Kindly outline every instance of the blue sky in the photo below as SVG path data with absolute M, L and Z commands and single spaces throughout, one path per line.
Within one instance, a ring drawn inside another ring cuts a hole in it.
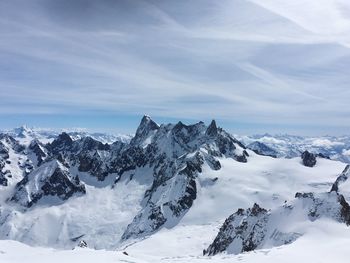
M 217 120 L 221 126 L 235 133 L 259 133 L 263 132 L 305 134 L 349 134 L 350 64 L 350 2 L 343 0 L 296 1 L 248 0 L 139 1 L 45 0 L 5 0 L 0 2 L 0 130 L 24 124 L 31 126 L 62 128 L 82 127 L 97 131 L 133 132 L 143 114 L 151 115 L 157 122 L 171 122 L 181 120 L 188 122 Z

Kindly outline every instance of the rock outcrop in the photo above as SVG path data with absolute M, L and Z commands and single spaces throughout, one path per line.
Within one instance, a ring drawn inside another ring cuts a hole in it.
M 160 126 L 151 121 L 148 117 L 144 117 L 135 136 L 131 141 L 131 145 L 122 151 L 121 156 L 125 153 L 132 150 L 139 154 L 133 156 L 127 155 L 128 159 L 124 158 L 118 159 L 133 165 L 126 170 L 130 170 L 140 166 L 147 166 L 151 168 L 153 179 L 153 183 L 150 189 L 146 193 L 143 202 L 143 208 L 135 217 L 133 221 L 127 228 L 121 239 L 124 240 L 150 235 L 162 227 L 172 227 L 179 221 L 190 208 L 197 195 L 197 189 L 196 178 L 202 171 L 203 165 L 208 165 L 211 169 L 216 170 L 220 169 L 221 165 L 217 158 L 222 157 L 231 158 L 240 162 L 247 162 L 248 153 L 245 151 L 245 147 L 228 133 L 217 127 L 214 120 L 207 128 L 203 122 L 201 122 L 191 125 L 186 125 L 181 122 L 174 124 L 162 125 Z M 119 168 L 116 172 L 121 171 Z
M 304 151 L 301 156 L 302 162 L 304 166 L 309 167 L 313 167 L 315 166 L 317 161 L 316 160 L 316 155 L 307 151 Z
M 78 176 L 72 176 L 67 168 L 57 160 L 52 160 L 52 161 L 45 163 L 25 177 L 16 185 L 14 194 L 9 200 L 20 204 L 25 207 L 29 208 L 40 201 L 46 198 L 48 203 L 59 203 L 66 200 L 74 195 L 80 195 L 85 194 L 85 186 L 80 181 Z
M 253 142 L 248 145 L 247 144 L 247 148 L 253 151 L 257 154 L 265 156 L 269 156 L 275 158 L 277 158 L 278 154 L 278 152 L 265 144 L 261 142 L 257 141 Z
M 214 255 L 224 251 L 235 254 L 256 249 L 264 240 L 267 232 L 267 224 L 270 215 L 268 211 L 255 203 L 253 207 L 246 210 L 242 209 L 238 209 L 237 212 L 228 217 L 225 221 L 218 234 L 211 245 L 204 251 L 204 255 Z
M 322 217 L 329 218 L 341 223 L 350 224 L 350 207 L 343 196 L 333 191 L 334 192 L 317 194 L 311 193 L 296 193 L 294 200 L 274 210 L 268 211 L 255 203 L 253 207 L 246 210 L 240 209 L 226 219 L 218 234 L 211 245 L 207 249 L 203 251 L 203 255 L 215 255 L 224 251 L 228 253 L 237 254 L 262 248 L 268 248 L 288 244 L 293 242 L 304 233 L 302 229 L 298 232 L 287 232 L 291 225 L 297 226 L 304 223 L 306 218 L 311 221 L 315 221 Z
M 346 165 L 346 166 L 342 172 L 337 178 L 335 182 L 334 182 L 330 191 L 334 191 L 338 193 L 339 189 L 339 186 L 343 183 L 347 181 L 350 175 L 350 165 Z M 350 189 L 349 190 L 350 192 Z

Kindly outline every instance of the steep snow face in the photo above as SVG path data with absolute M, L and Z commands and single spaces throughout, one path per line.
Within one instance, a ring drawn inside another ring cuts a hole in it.
M 70 174 L 69 170 L 56 160 L 44 163 L 44 164 L 32 172 L 28 175 L 16 185 L 14 194 L 10 200 L 26 207 L 30 207 L 39 201 L 42 203 L 49 202 L 48 204 L 59 203 L 69 198 L 75 194 L 85 194 L 85 186 L 80 181 L 78 177 L 74 177 Z M 49 200 L 42 200 L 47 199 Z
M 323 217 L 330 218 L 347 225 L 350 225 L 350 207 L 343 197 L 335 192 L 314 195 L 313 193 L 297 193 L 294 201 L 284 204 L 282 207 L 269 211 L 260 207 L 255 203 L 253 207 L 246 210 L 240 209 L 229 217 L 225 221 L 214 241 L 203 253 L 209 255 L 213 255 L 225 251 L 228 253 L 238 254 L 243 252 L 250 251 L 260 248 L 268 248 L 282 245 L 289 244 L 304 234 L 300 229 L 300 225 L 305 224 L 306 220 L 314 221 Z
M 27 157 L 24 151 L 25 148 L 19 144 L 19 142 L 9 135 L 5 134 L 0 134 L 0 185 L 4 186 L 11 185 L 17 182 L 22 179 L 24 175 L 29 173 L 33 168 L 31 161 Z
M 34 139 L 30 144 L 28 148 L 28 149 L 30 152 L 28 155 L 35 167 L 39 166 L 40 164 L 46 160 L 49 155 L 48 151 L 45 147 L 45 145 L 38 140 L 36 139 Z
M 136 132 L 135 136 L 131 139 L 131 144 L 136 145 L 140 145 L 138 146 L 144 147 L 148 145 L 152 139 L 153 135 L 156 133 L 159 128 L 159 125 L 153 121 L 150 117 L 145 115 L 142 119 L 140 124 L 136 131 Z

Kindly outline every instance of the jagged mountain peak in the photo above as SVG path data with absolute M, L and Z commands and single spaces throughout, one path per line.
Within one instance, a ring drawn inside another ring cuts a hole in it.
M 16 185 L 14 194 L 10 200 L 18 203 L 25 207 L 31 207 L 44 197 L 54 197 L 57 199 L 49 201 L 54 203 L 61 202 L 69 198 L 75 194 L 85 194 L 85 186 L 82 184 L 77 176 L 73 177 L 70 173 L 69 169 L 57 160 L 55 159 L 48 162 L 44 163 L 35 170 L 25 177 Z
M 53 142 L 48 145 L 49 148 L 52 152 L 57 153 L 63 150 L 68 147 L 70 147 L 73 143 L 73 141 L 71 137 L 65 132 L 60 133 L 58 136 Z
M 141 129 L 144 128 L 148 128 L 152 130 L 155 130 L 159 128 L 159 126 L 156 122 L 152 120 L 150 116 L 146 115 L 145 114 L 142 118 L 138 129 L 141 128 Z
M 149 117 L 151 116 L 144 115 L 136 131 L 134 138 L 131 139 L 131 144 L 143 144 L 141 143 L 147 144 L 146 141 L 150 139 L 155 132 L 156 131 L 158 130 L 160 126 Z
M 176 130 L 187 129 L 185 130 L 191 131 L 196 130 L 200 130 L 205 127 L 205 126 L 204 122 L 201 121 L 196 123 L 187 125 L 185 124 L 181 121 L 178 122 L 178 123 L 174 125 L 173 129 Z
M 253 207 L 248 209 L 239 209 L 233 214 L 228 217 L 220 229 L 218 234 L 211 245 L 207 249 L 203 251 L 203 255 L 214 255 L 225 251 L 230 254 L 237 254 L 250 251 L 261 248 L 279 246 L 289 244 L 297 240 L 304 232 L 303 228 L 298 229 L 298 225 L 300 225 L 307 220 L 313 222 L 321 218 L 328 218 L 347 225 L 350 223 L 350 207 L 342 195 L 335 192 L 327 193 L 303 193 L 297 192 L 293 200 L 272 210 L 266 210 L 255 203 Z
M 350 166 L 348 163 L 342 172 L 337 178 L 335 182 L 334 182 L 330 191 L 332 192 L 333 191 L 338 192 L 339 190 L 340 185 L 347 181 L 350 175 Z
M 15 135 L 21 138 L 25 138 L 29 136 L 33 133 L 33 130 L 26 125 L 25 124 L 21 126 L 16 128 L 13 130 Z
M 102 150 L 109 150 L 110 148 L 111 147 L 107 144 L 104 144 L 101 142 L 89 136 L 86 136 L 77 141 L 76 142 L 76 151 Z
M 17 140 L 10 135 L 8 134 L 0 134 L 0 143 L 1 147 L 9 149 L 10 148 L 12 148 L 14 151 L 19 152 L 23 150 L 24 148 Z
M 218 132 L 218 130 L 217 125 L 215 120 L 212 120 L 206 131 L 206 134 L 209 136 L 216 136 Z
M 60 140 L 65 141 L 70 143 L 73 142 L 73 141 L 69 134 L 65 132 L 62 132 L 62 133 L 58 135 L 57 140 Z

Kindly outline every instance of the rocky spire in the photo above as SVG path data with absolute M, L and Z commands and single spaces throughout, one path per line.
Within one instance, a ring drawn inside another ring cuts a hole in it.
M 159 129 L 159 125 L 150 118 L 150 116 L 144 115 L 142 119 L 141 120 L 140 124 L 137 129 L 136 132 L 135 136 L 131 141 L 132 144 L 139 143 L 141 142 L 149 136 L 151 132 Z
M 57 153 L 62 150 L 68 148 L 72 146 L 73 142 L 72 138 L 65 132 L 62 132 L 49 146 L 50 150 L 55 153 Z
M 206 131 L 206 134 L 209 136 L 216 136 L 218 132 L 217 126 L 215 120 L 212 120 Z

